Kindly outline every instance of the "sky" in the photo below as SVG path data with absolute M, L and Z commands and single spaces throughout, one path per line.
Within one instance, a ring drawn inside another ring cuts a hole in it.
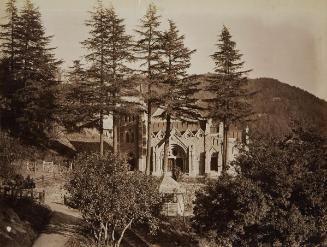
M 167 28 L 168 19 L 174 20 L 181 34 L 185 34 L 185 43 L 187 47 L 198 50 L 192 57 L 192 65 L 188 72 L 194 74 L 213 72 L 214 63 L 209 56 L 216 51 L 215 44 L 224 24 L 228 28 L 238 48 L 243 55 L 246 69 L 252 69 L 249 78 L 270 77 L 306 90 L 323 99 L 327 100 L 327 0 L 321 0 L 168 0 L 103 0 L 104 5 L 114 7 L 120 17 L 125 19 L 127 33 L 134 35 L 140 18 L 144 15 L 149 3 L 156 3 L 162 22 L 162 29 Z M 56 47 L 56 57 L 65 61 L 63 68 L 71 66 L 73 60 L 82 58 L 84 51 L 80 42 L 88 38 L 88 29 L 85 25 L 85 20 L 89 19 L 89 13 L 96 4 L 96 0 L 31 0 L 40 10 L 47 35 L 54 35 L 52 45 Z M 4 22 L 4 9 L 6 0 L 0 0 L 0 10 L 1 22 Z M 24 0 L 17 0 L 19 7 L 23 4 Z

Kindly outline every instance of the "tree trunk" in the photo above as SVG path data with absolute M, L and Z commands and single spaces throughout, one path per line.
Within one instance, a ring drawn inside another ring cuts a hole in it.
M 114 154 L 117 154 L 118 152 L 118 121 L 117 117 L 115 113 L 113 113 L 113 150 Z
M 103 141 L 104 143 L 103 136 L 103 115 L 104 114 L 100 113 L 100 156 L 103 156 L 104 150 L 104 145 Z
M 151 166 L 150 168 L 151 162 L 151 138 L 152 128 L 151 119 L 152 111 L 151 107 L 151 102 L 152 101 L 148 100 L 148 105 L 147 128 L 147 145 L 146 162 L 146 174 L 149 175 L 150 175 L 151 171 Z M 150 85 L 149 88 L 148 86 L 149 90 L 150 90 Z
M 112 242 L 115 242 L 115 234 L 116 224 L 114 224 L 111 236 Z
M 108 241 L 108 222 L 106 222 L 104 226 L 104 240 L 106 244 Z
M 115 245 L 115 247 L 119 247 L 120 245 L 126 230 L 130 227 L 134 219 L 133 217 L 129 222 L 124 228 L 121 234 L 119 239 Z
M 171 116 L 169 115 L 167 115 L 166 120 L 166 127 L 164 141 L 165 141 L 164 145 L 164 149 L 163 166 L 163 174 L 165 175 L 167 173 L 168 169 L 168 154 L 169 144 L 170 132 L 171 120 Z
M 11 20 L 11 53 L 10 72 L 11 78 L 13 78 L 14 70 L 14 14 L 12 11 Z
M 222 174 L 225 175 L 227 171 L 227 157 L 228 141 L 228 130 L 229 128 L 225 122 L 224 121 L 223 130 L 223 147 L 222 164 Z

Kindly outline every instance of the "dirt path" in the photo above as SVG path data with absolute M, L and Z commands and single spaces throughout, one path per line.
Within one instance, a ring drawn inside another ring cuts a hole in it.
M 32 247 L 64 247 L 70 236 L 77 233 L 77 232 L 80 227 L 81 218 L 78 211 L 69 208 L 64 205 L 54 202 L 46 203 L 53 211 L 50 221 L 48 225 L 45 229 L 38 237 L 34 243 Z
M 81 217 L 78 211 L 70 208 L 62 204 L 62 200 L 58 193 L 59 189 L 54 189 L 56 193 L 53 191 L 49 191 L 48 187 L 45 192 L 49 195 L 46 198 L 46 204 L 50 207 L 53 212 L 50 221 L 48 225 L 41 233 L 35 241 L 32 247 L 64 247 L 69 238 L 73 235 L 77 233 L 80 228 Z

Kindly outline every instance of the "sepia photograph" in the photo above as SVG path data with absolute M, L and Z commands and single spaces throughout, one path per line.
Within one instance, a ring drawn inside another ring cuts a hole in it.
M 303 247 L 327 247 L 327 0 L 70 0 L 0 0 L 0 247 Z

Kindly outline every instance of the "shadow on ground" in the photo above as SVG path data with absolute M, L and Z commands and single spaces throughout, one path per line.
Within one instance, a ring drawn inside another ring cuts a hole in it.
M 78 235 L 82 228 L 82 221 L 81 217 L 77 211 L 69 208 L 59 203 L 52 202 L 48 204 L 53 211 L 50 221 L 46 227 L 41 233 L 38 238 L 34 243 L 33 247 L 64 247 L 71 236 Z
M 71 236 L 76 233 L 77 233 L 82 229 L 81 220 L 80 218 L 60 212 L 54 211 L 56 212 L 53 212 L 52 218 L 49 224 L 42 233 L 51 234 L 58 234 L 67 236 Z

